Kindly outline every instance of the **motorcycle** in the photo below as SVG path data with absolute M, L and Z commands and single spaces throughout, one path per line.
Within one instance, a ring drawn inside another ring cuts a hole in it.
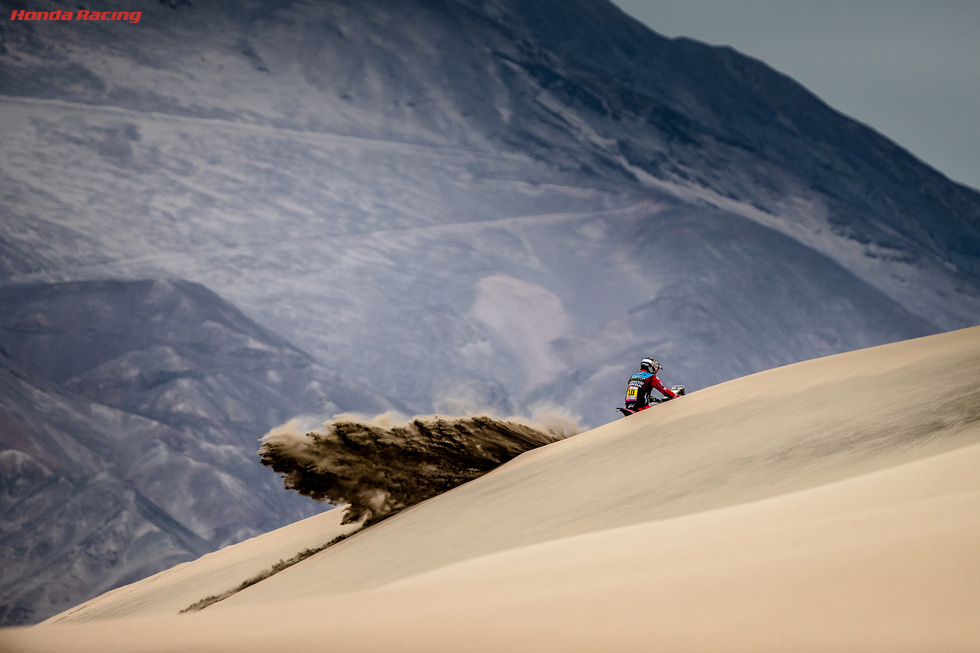
M 665 397 L 661 398 L 651 397 L 650 399 L 651 403 L 638 409 L 631 409 L 623 407 L 617 407 L 616 410 L 620 412 L 623 416 L 629 416 L 650 408 L 659 404 L 669 401 L 670 399 Z M 675 385 L 670 388 L 677 396 L 682 396 L 686 394 L 685 386 L 681 385 Z

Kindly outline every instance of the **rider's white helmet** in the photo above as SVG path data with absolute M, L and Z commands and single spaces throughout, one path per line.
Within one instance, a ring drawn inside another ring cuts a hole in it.
M 641 370 L 647 371 L 653 374 L 657 374 L 662 368 L 662 367 L 657 360 L 650 357 L 643 359 L 640 364 Z

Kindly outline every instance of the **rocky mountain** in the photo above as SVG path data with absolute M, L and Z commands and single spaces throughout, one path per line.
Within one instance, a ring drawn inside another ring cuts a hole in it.
M 298 414 L 338 409 L 331 401 L 374 413 L 387 405 L 316 364 L 309 356 L 262 329 L 205 288 L 183 281 L 95 281 L 0 287 L 0 446 L 0 565 L 4 570 L 0 618 L 5 624 L 36 620 L 79 600 L 317 512 L 317 504 L 282 491 L 281 481 L 258 463 L 259 440 L 267 430 Z
M 604 0 L 353 0 L 148 2 L 138 22 L 8 21 L 0 25 L 0 287 L 17 307 L 37 296 L 97 318 L 106 304 L 90 288 L 118 288 L 110 323 L 61 322 L 67 340 L 11 335 L 4 364 L 106 419 L 146 420 L 193 440 L 226 444 L 237 452 L 224 468 L 200 452 L 201 478 L 217 485 L 217 468 L 253 489 L 244 467 L 255 441 L 235 440 L 242 424 L 263 424 L 317 407 L 321 414 L 358 408 L 369 386 L 377 402 L 415 413 L 527 412 L 544 401 L 581 416 L 585 426 L 607 422 L 639 357 L 654 354 L 666 365 L 663 380 L 695 389 L 784 363 L 980 323 L 980 194 L 943 177 L 870 128 L 837 113 L 791 79 L 733 50 L 658 36 Z M 190 317 L 144 341 L 122 307 L 131 301 L 166 322 L 167 310 L 140 302 L 164 288 L 194 306 L 198 295 L 214 291 L 254 321 Z M 182 514 L 190 499 L 170 516 L 210 545 L 257 527 L 240 514 L 198 522 Z M 8 396 L 40 425 L 55 418 L 33 407 L 41 395 L 11 385 Z M 30 448 L 34 433 L 0 453 L 56 472 Z M 167 472 L 188 482 L 195 473 L 180 459 Z M 177 346 L 187 329 L 203 350 Z M 37 0 L 29 10 L 64 9 L 52 0 Z M 127 423 L 104 449 L 113 450 L 135 422 Z M 130 10 L 123 2 L 106 0 L 104 10 Z M 261 352 L 259 367 L 237 371 Z M 5 1 L 6 16 L 25 3 Z

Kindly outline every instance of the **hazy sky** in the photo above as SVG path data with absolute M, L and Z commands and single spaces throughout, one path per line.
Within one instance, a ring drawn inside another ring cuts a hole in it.
M 712 44 L 729 45 L 796 79 L 832 107 L 874 128 L 953 180 L 980 189 L 980 0 L 724 0 L 613 0 L 619 7 L 664 36 L 686 36 Z

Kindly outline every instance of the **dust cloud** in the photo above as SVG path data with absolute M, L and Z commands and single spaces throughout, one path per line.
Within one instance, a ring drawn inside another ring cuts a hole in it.
M 480 476 L 524 452 L 565 438 L 579 432 L 575 419 L 556 412 L 540 411 L 532 419 L 512 418 L 502 419 L 481 415 L 453 418 L 431 416 L 399 421 L 396 416 L 386 414 L 370 419 L 349 415 L 337 416 L 317 430 L 305 431 L 310 422 L 297 419 L 275 429 L 262 438 L 259 454 L 262 463 L 283 476 L 285 487 L 322 502 L 348 505 L 344 523 L 375 523 L 397 512 Z

